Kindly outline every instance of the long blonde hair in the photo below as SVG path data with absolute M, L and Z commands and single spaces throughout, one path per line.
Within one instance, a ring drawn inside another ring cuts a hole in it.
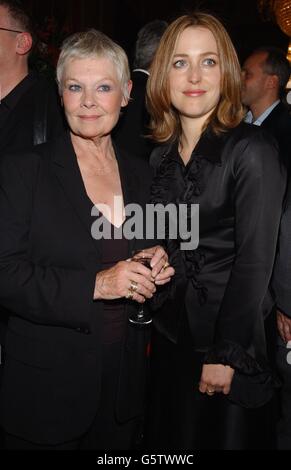
M 207 29 L 212 32 L 217 43 L 221 70 L 221 98 L 215 110 L 205 124 L 204 129 L 209 123 L 216 134 L 237 126 L 243 118 L 244 112 L 241 100 L 241 70 L 237 55 L 229 35 L 219 20 L 209 14 L 199 12 L 188 15 L 181 16 L 169 25 L 162 38 L 150 69 L 150 75 L 147 86 L 147 104 L 151 117 L 151 135 L 158 143 L 179 138 L 181 131 L 180 119 L 178 113 L 171 104 L 168 78 L 177 42 L 181 34 L 186 28 L 199 26 Z

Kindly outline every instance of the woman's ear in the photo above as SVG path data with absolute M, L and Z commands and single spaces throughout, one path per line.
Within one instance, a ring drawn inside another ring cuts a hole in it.
M 19 33 L 17 37 L 16 50 L 16 52 L 20 55 L 25 55 L 31 50 L 32 46 L 33 43 L 31 34 L 27 32 L 22 32 L 24 33 Z
M 128 96 L 130 97 L 131 89 L 132 91 L 133 84 L 132 80 L 129 80 L 127 84 L 127 86 Z M 128 103 L 130 98 L 126 98 L 126 97 L 123 96 L 122 103 L 121 102 L 121 107 L 123 107 L 127 106 Z

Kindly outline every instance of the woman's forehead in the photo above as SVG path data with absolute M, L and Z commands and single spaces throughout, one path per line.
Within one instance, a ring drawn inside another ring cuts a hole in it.
M 73 74 L 82 75 L 103 75 L 110 76 L 113 78 L 117 78 L 118 74 L 116 65 L 113 60 L 107 57 L 103 56 L 96 56 L 92 57 L 86 57 L 82 58 L 76 57 L 71 58 L 66 61 L 64 67 L 64 74 L 65 76 Z

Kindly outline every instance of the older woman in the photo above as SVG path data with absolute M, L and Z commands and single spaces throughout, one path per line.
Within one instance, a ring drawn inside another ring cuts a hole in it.
M 130 311 L 154 295 L 157 285 L 167 283 L 174 270 L 167 266 L 167 256 L 160 247 L 149 248 L 152 269 L 130 259 L 132 251 L 154 245 L 142 239 L 126 239 L 124 232 L 128 204 L 134 203 L 143 208 L 148 198 L 151 175 L 148 166 L 137 157 L 129 157 L 114 146 L 110 134 L 118 119 L 121 107 L 127 105 L 131 87 L 127 59 L 123 50 L 102 33 L 92 30 L 69 37 L 64 43 L 58 64 L 57 73 L 62 100 L 70 130 L 52 144 L 42 146 L 27 154 L 9 156 L 1 163 L 0 230 L 0 302 L 10 313 L 6 347 L 6 357 L 1 398 L 2 425 L 6 432 L 6 448 L 11 449 L 130 449 L 139 437 L 139 419 L 143 406 L 148 331 L 127 323 Z M 92 215 L 98 208 L 103 219 L 99 232 Z M 107 224 L 110 237 L 100 237 L 101 227 Z
M 264 328 L 264 315 L 267 311 L 267 292 L 273 264 L 285 182 L 284 172 L 280 167 L 275 143 L 259 129 L 242 123 L 243 113 L 240 97 L 240 67 L 233 45 L 223 25 L 211 15 L 199 13 L 180 17 L 170 25 L 164 34 L 153 63 L 148 84 L 149 105 L 152 116 L 153 135 L 158 142 L 166 144 L 155 151 L 152 160 L 156 168 L 156 176 L 153 188 L 153 200 L 166 205 L 171 202 L 188 204 L 190 221 L 190 204 L 199 204 L 200 216 L 200 238 L 197 250 L 179 250 L 179 244 L 170 239 L 169 246 L 181 281 L 174 308 L 172 300 L 155 318 L 156 334 L 153 343 L 153 417 L 150 436 L 154 447 L 161 449 L 243 449 L 270 445 L 266 435 L 270 430 L 267 411 L 263 406 L 271 399 L 275 385 L 267 361 Z

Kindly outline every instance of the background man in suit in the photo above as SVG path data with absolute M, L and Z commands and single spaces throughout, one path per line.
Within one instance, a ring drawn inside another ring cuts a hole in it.
M 18 2 L 0 0 L 0 112 L 0 158 L 7 153 L 26 150 L 34 145 L 42 143 L 57 136 L 64 128 L 63 113 L 55 84 L 29 70 L 28 62 L 29 54 L 33 47 L 34 37 L 32 22 L 27 13 L 20 7 Z M 4 354 L 3 347 L 7 322 L 5 312 L 1 309 L 0 314 L 0 384 Z
M 149 73 L 149 69 L 160 40 L 167 26 L 166 21 L 155 20 L 143 26 L 139 31 L 135 47 L 134 68 L 132 73 L 133 89 L 130 102 L 120 119 L 119 123 L 115 131 L 114 136 L 119 145 L 127 150 L 131 153 L 136 154 L 148 159 L 154 146 L 152 141 L 144 136 L 148 134 L 149 115 L 147 111 L 145 102 L 146 86 Z
M 245 105 L 250 108 L 245 121 L 263 127 L 275 137 L 278 143 L 282 162 L 290 173 L 291 151 L 291 117 L 287 106 L 282 101 L 285 95 L 286 86 L 290 76 L 290 65 L 284 53 L 279 49 L 272 47 L 261 47 L 253 52 L 246 60 L 242 68 L 243 81 L 242 98 Z M 280 336 L 278 340 L 278 346 L 276 352 L 276 310 L 274 309 L 265 324 L 270 359 L 276 361 L 283 380 L 281 395 L 282 415 L 278 430 L 278 448 L 291 449 L 291 408 L 290 404 L 291 390 L 291 367 L 287 360 L 288 349 L 286 349 L 286 344 L 291 338 L 290 330 L 291 332 L 291 291 L 289 285 L 291 276 L 291 254 L 290 250 L 291 234 L 291 214 L 290 199 L 282 220 L 280 240 L 273 285 L 277 299 L 277 320 Z M 291 195 L 289 190 L 289 200 Z
M 27 14 L 16 1 L 0 1 L 0 91 L 1 95 L 0 110 L 0 156 L 8 152 L 27 149 L 36 144 L 42 143 L 56 136 L 64 127 L 60 102 L 55 84 L 40 76 L 35 73 L 29 71 L 28 60 L 30 52 L 33 47 L 34 37 L 32 21 Z
M 283 214 L 281 223 L 279 243 L 279 247 L 273 275 L 273 288 L 275 295 L 277 307 L 277 321 L 279 333 L 277 356 L 277 361 L 282 380 L 281 397 L 281 417 L 278 428 L 278 448 L 291 450 L 291 356 L 290 352 L 291 348 L 291 289 L 290 285 L 291 275 L 291 186 L 289 185 Z
M 242 97 L 243 103 L 250 109 L 246 117 L 246 121 L 265 128 L 274 135 L 278 143 L 280 151 L 281 159 L 289 170 L 291 155 L 291 118 L 288 108 L 283 104 L 282 99 L 285 94 L 285 89 L 290 76 L 291 70 L 290 65 L 284 53 L 279 49 L 272 47 L 261 47 L 253 52 L 245 61 L 242 68 L 243 82 Z

